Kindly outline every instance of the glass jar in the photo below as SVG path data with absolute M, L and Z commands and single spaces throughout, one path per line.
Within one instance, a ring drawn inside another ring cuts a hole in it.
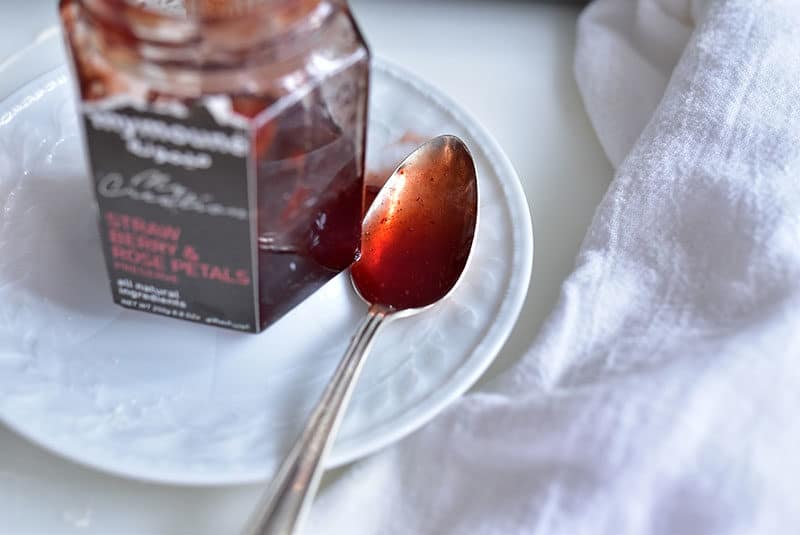
M 363 207 L 363 183 L 369 71 L 369 51 L 344 1 L 330 0 L 189 0 L 185 1 L 61 0 L 60 11 L 83 106 L 114 106 L 115 102 L 137 103 L 155 114 L 174 105 L 188 109 L 202 102 L 211 111 L 243 129 L 249 142 L 248 173 L 255 174 L 255 191 L 250 191 L 257 236 L 258 330 L 278 319 L 352 262 L 358 255 Z M 103 150 L 88 140 L 88 151 L 95 176 Z M 225 247 L 224 243 L 205 244 L 208 252 Z

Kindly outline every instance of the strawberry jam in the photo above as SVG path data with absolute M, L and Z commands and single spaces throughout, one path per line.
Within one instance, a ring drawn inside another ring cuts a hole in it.
M 370 54 L 345 4 L 334 0 L 191 0 L 186 2 L 126 0 L 61 0 L 60 13 L 76 78 L 100 214 L 101 234 L 115 301 L 126 307 L 255 333 L 281 317 L 358 258 L 363 210 L 364 168 Z M 108 227 L 117 217 L 132 218 L 180 230 L 180 238 L 155 245 L 163 252 L 141 264 L 140 238 Z M 153 288 L 153 295 L 172 295 L 168 304 L 143 295 L 141 288 Z

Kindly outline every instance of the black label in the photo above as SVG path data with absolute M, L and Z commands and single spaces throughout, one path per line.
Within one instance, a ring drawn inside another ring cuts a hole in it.
M 249 169 L 249 141 L 247 128 L 219 124 L 205 106 L 197 105 L 176 116 L 126 106 L 113 109 L 84 109 L 84 120 L 96 196 L 99 207 L 102 240 L 114 301 L 124 307 L 241 331 L 258 332 L 258 272 L 256 266 L 255 214 L 251 202 L 255 185 Z

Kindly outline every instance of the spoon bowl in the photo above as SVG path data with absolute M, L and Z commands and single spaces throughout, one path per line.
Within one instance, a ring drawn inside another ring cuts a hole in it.
M 369 208 L 362 225 L 361 258 L 351 267 L 351 280 L 356 291 L 367 303 L 384 305 L 395 312 L 426 309 L 447 296 L 455 287 L 467 264 L 477 223 L 477 179 L 473 159 L 464 143 L 458 137 L 446 135 L 430 140 L 407 157 L 395 170 Z
M 478 219 L 478 197 L 477 178 L 473 159 L 464 143 L 456 136 L 444 135 L 430 140 L 410 154 L 395 170 L 369 208 L 363 222 L 361 255 L 351 268 L 351 280 L 358 295 L 370 305 L 366 315 L 300 435 L 279 467 L 252 519 L 250 533 L 261 535 L 292 534 L 298 529 L 310 506 L 322 473 L 323 460 L 332 444 L 375 335 L 389 319 L 408 316 L 430 308 L 450 294 L 456 286 L 468 263 Z

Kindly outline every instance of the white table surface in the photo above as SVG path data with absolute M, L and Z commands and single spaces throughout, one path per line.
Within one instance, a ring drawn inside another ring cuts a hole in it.
M 521 1 L 454 1 L 352 0 L 353 9 L 374 52 L 418 73 L 451 95 L 483 123 L 504 148 L 519 173 L 533 217 L 535 232 L 535 255 L 531 287 L 519 321 L 508 342 L 482 382 L 512 365 L 532 342 L 557 297 L 561 281 L 570 272 L 575 255 L 595 209 L 613 173 L 600 148 L 586 116 L 572 76 L 572 58 L 577 7 Z M 160 486 L 115 478 L 62 460 L 21 439 L 0 425 L 0 534 L 192 534 L 236 534 L 260 493 L 260 487 L 195 488 Z M 63 61 L 58 52 L 46 53 L 39 62 L 15 66 L 16 77 L 4 76 L 4 65 L 14 61 L 13 56 L 56 21 L 56 0 L 0 0 L 4 23 L 0 38 L 0 99 L 23 82 Z

